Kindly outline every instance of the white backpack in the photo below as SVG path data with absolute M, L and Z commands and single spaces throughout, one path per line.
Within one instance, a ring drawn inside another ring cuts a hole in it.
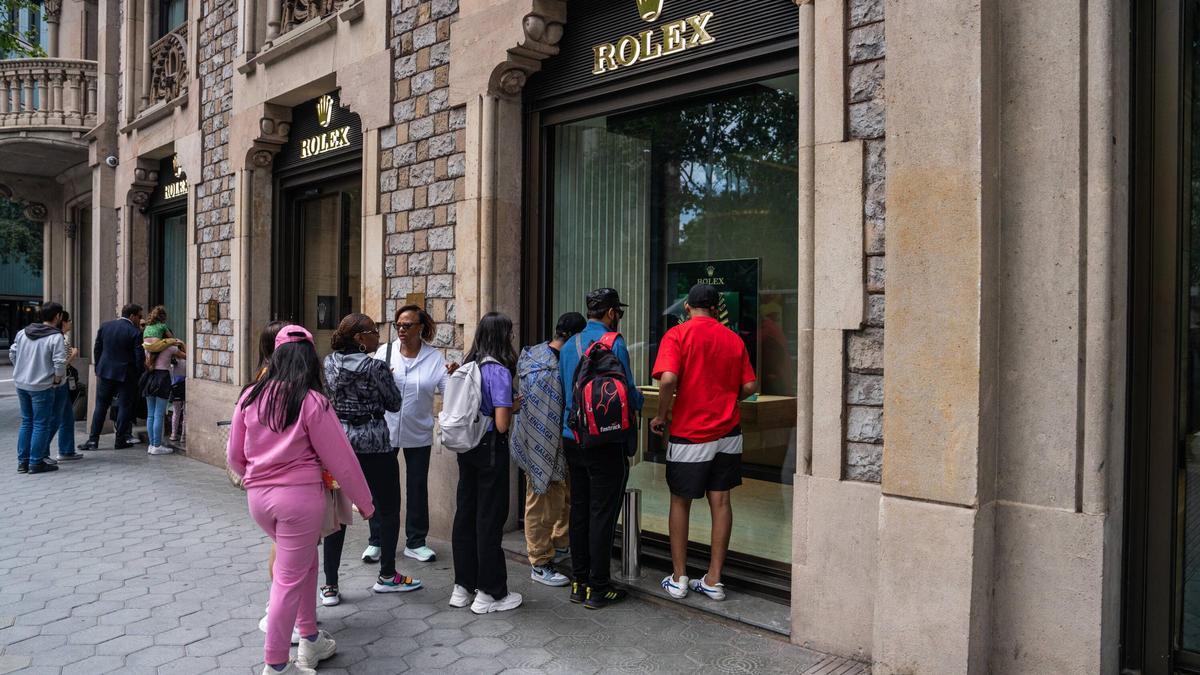
M 480 410 L 482 399 L 482 386 L 481 365 L 488 363 L 499 363 L 494 359 L 486 356 L 482 362 L 469 362 L 459 367 L 449 378 L 443 394 L 443 407 L 439 415 L 439 439 L 442 446 L 456 453 L 463 453 L 473 449 L 479 445 L 490 426 L 493 418 L 483 414 Z

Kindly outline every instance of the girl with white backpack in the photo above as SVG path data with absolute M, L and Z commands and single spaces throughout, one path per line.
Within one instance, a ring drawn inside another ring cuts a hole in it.
M 508 515 L 509 491 L 509 460 L 508 435 L 513 415 L 519 408 L 519 399 L 513 393 L 513 376 L 517 358 L 513 343 L 513 323 L 506 315 L 492 312 L 482 317 L 464 364 L 453 373 L 446 387 L 443 410 L 439 416 L 441 441 L 444 447 L 458 453 L 459 477 L 452 540 L 455 584 L 450 601 L 452 607 L 471 606 L 472 613 L 481 614 L 514 609 L 522 603 L 522 595 L 508 590 L 505 557 L 501 547 L 502 529 Z

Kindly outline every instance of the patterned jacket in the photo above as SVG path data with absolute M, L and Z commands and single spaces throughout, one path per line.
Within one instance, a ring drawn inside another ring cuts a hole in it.
M 395 412 L 401 409 L 401 395 L 386 364 L 372 358 L 368 354 L 335 352 L 324 359 L 324 370 L 330 401 L 355 452 L 359 454 L 383 453 L 391 450 L 387 425 L 384 419 L 384 412 Z
M 521 410 L 514 418 L 510 444 L 510 452 L 515 461 L 526 473 L 533 491 L 543 495 L 551 481 L 562 481 L 566 476 L 566 464 L 562 449 L 560 428 L 564 402 L 564 395 L 558 371 L 558 354 L 546 342 L 523 350 L 517 365 L 519 388 L 523 398 Z

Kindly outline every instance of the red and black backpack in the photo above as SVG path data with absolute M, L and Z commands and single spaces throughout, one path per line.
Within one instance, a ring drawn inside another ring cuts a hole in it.
M 568 419 L 568 426 L 578 444 L 585 448 L 628 442 L 635 429 L 635 419 L 629 395 L 629 386 L 623 366 L 612 349 L 620 333 L 608 332 L 584 351 L 575 370 L 572 406 Z

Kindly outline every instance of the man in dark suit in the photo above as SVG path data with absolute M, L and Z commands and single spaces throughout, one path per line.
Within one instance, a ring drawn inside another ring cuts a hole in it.
M 132 427 L 137 404 L 139 378 L 144 368 L 144 355 L 141 325 L 143 310 L 138 304 L 127 304 L 122 309 L 120 318 L 105 322 L 99 328 L 94 343 L 93 361 L 97 378 L 96 397 L 88 441 L 78 447 L 82 451 L 98 450 L 99 437 L 114 397 L 117 401 L 118 415 L 116 427 L 115 449 L 127 448 L 138 441 L 132 435 Z

